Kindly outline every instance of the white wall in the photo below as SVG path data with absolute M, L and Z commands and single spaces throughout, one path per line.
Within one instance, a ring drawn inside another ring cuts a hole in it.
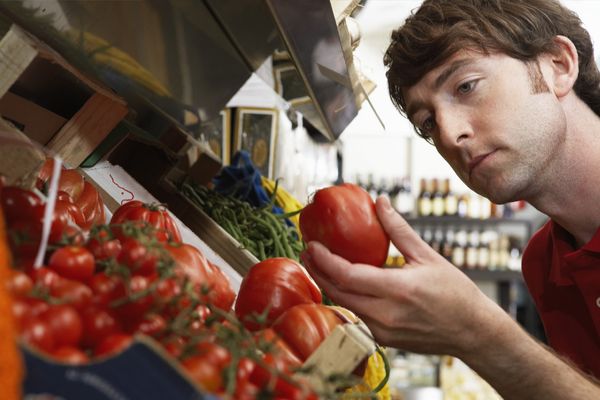
M 466 187 L 454 174 L 432 146 L 425 143 L 417 137 L 408 121 L 399 114 L 390 101 L 387 89 L 387 83 L 382 59 L 389 42 L 391 31 L 400 25 L 409 13 L 420 4 L 421 0 L 370 0 L 357 18 L 361 29 L 361 42 L 355 53 L 357 63 L 365 74 L 377 83 L 377 87 L 370 97 L 385 126 L 385 131 L 380 125 L 373 111 L 365 102 L 358 115 L 342 134 L 340 138 L 344 149 L 344 179 L 351 181 L 355 180 L 357 175 L 365 176 L 371 172 L 376 177 L 402 176 L 410 174 L 413 178 L 413 188 L 419 177 L 451 177 L 452 187 L 459 191 L 466 191 Z M 590 33 L 595 46 L 596 59 L 600 59 L 600 0 L 562 0 L 563 4 L 578 13 L 584 25 Z

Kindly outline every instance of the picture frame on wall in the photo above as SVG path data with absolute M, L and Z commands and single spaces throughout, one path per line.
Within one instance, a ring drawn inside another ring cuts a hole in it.
M 284 63 L 280 64 L 275 64 L 273 68 L 275 87 L 275 91 L 285 100 L 294 105 L 306 104 L 311 102 L 311 99 L 309 95 L 304 82 L 296 67 L 290 63 Z
M 272 179 L 275 161 L 275 151 L 277 138 L 278 120 L 278 110 L 267 108 L 237 108 L 235 118 L 234 151 L 246 150 L 249 154 L 252 161 L 262 175 Z
M 221 110 L 218 117 L 203 124 L 202 129 L 202 139 L 208 144 L 210 148 L 221 160 L 224 166 L 230 164 L 231 150 L 231 110 L 228 108 Z

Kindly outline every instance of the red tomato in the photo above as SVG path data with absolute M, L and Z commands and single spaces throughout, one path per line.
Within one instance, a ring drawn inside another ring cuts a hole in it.
M 180 277 L 186 276 L 195 286 L 202 293 L 207 293 L 207 295 L 201 297 L 206 301 L 225 311 L 229 311 L 235 298 L 235 295 L 228 279 L 220 270 L 209 262 L 201 251 L 189 244 L 170 244 L 165 247 L 171 255 L 176 265 L 176 274 Z
M 130 323 L 134 323 L 144 318 L 145 315 L 152 306 L 154 301 L 151 292 L 139 298 L 132 300 L 131 297 L 124 303 L 114 308 L 114 311 L 119 318 Z M 129 282 L 129 292 L 130 296 L 135 296 L 141 292 L 147 292 L 151 281 L 146 277 L 139 275 L 133 275 Z
M 117 257 L 117 261 L 130 269 L 133 273 L 148 276 L 156 273 L 156 267 L 161 255 L 160 250 L 154 247 L 145 245 L 132 237 L 126 237 L 120 240 L 121 244 L 121 250 Z
M 127 334 L 117 333 L 109 336 L 103 339 L 94 351 L 95 356 L 103 356 L 112 355 L 118 353 L 122 351 L 130 345 L 133 340 L 132 336 Z
M 319 241 L 331 251 L 353 263 L 363 263 L 381 267 L 385 263 L 388 253 L 390 240 L 380 223 L 376 214 L 375 205 L 367 192 L 355 184 L 341 184 L 343 185 L 329 187 L 316 192 L 312 200 L 300 213 L 300 227 L 304 242 Z
M 192 379 L 197 383 L 205 390 L 209 392 L 215 392 L 223 386 L 223 377 L 220 368 L 204 358 L 200 356 L 193 356 L 186 359 L 182 362 L 182 366 L 186 369 Z
M 120 324 L 111 312 L 101 308 L 91 307 L 83 312 L 82 317 L 83 331 L 82 344 L 87 347 L 94 348 L 100 344 L 105 338 L 114 334 L 121 332 Z
M 102 261 L 114 258 L 121 252 L 122 247 L 120 241 L 112 236 L 112 233 L 107 229 L 101 229 L 95 232 L 90 232 L 90 237 L 85 247 L 93 254 L 96 261 Z
M 55 339 L 55 345 L 60 346 L 77 346 L 81 339 L 83 330 L 81 318 L 75 309 L 71 306 L 63 304 L 51 305 L 49 309 L 40 315 L 40 319 L 44 320 L 48 324 Z
M 167 235 L 166 240 L 177 242 L 181 242 L 181 235 L 174 221 L 165 208 L 161 205 L 147 204 L 137 200 L 133 200 L 124 204 L 117 209 L 111 218 L 110 225 L 118 225 L 128 221 L 141 221 L 146 222 L 160 232 Z M 118 238 L 122 238 L 123 234 L 119 226 L 114 226 L 113 230 Z M 160 239 L 163 237 L 159 235 L 156 237 Z
M 132 333 L 140 333 L 156 338 L 163 334 L 166 328 L 167 324 L 165 320 L 161 315 L 154 313 L 148 313 L 144 318 L 144 319 L 132 325 L 128 330 Z
M 93 293 L 92 301 L 94 305 L 102 307 L 109 307 L 112 302 L 118 299 L 125 297 L 126 291 L 123 283 L 121 279 L 115 276 L 111 276 L 107 275 L 103 272 L 94 275 L 89 281 L 89 286 Z
M 21 337 L 24 342 L 29 344 L 38 349 L 47 352 L 52 352 L 55 347 L 55 339 L 52 333 L 52 330 L 47 321 L 37 318 L 32 318 L 23 325 L 21 332 Z
M 205 389 L 210 392 L 215 392 L 223 387 L 223 369 L 227 367 L 231 361 L 231 356 L 228 350 L 217 344 L 210 342 L 201 342 L 196 346 L 197 354 L 184 360 L 182 364 L 186 370 L 190 373 L 191 377 Z
M 303 399 L 308 400 L 317 400 L 318 398 L 308 390 L 306 386 L 300 383 L 294 384 L 288 382 L 279 376 L 284 375 L 291 376 L 294 368 L 299 367 L 296 365 L 289 365 L 283 360 L 271 354 L 265 354 L 262 359 L 263 363 L 271 369 L 267 369 L 260 365 L 256 364 L 250 375 L 250 381 L 260 388 L 270 387 L 273 379 L 273 374 L 269 371 L 274 370 L 278 372 L 275 378 L 274 395 L 276 399 L 297 400 Z
M 77 225 L 85 230 L 89 230 L 92 225 L 105 223 L 104 204 L 101 197 L 93 185 L 84 180 L 83 176 L 75 169 L 66 169 L 63 165 L 58 185 L 58 191 L 68 194 L 70 201 L 79 211 L 81 217 L 77 219 Z M 52 175 L 54 159 L 47 159 L 38 176 L 38 181 L 37 185 L 44 193 Z
M 25 324 L 31 320 L 36 318 L 48 309 L 50 305 L 42 300 L 34 298 L 18 298 L 13 300 L 11 305 L 12 313 L 20 332 L 25 325 Z
M 6 283 L 6 287 L 13 297 L 24 297 L 30 294 L 30 293 L 33 288 L 33 281 L 28 275 L 21 271 L 14 270 L 10 270 L 10 275 Z
M 86 285 L 78 281 L 70 280 L 62 277 L 55 286 L 50 291 L 51 295 L 61 300 L 66 304 L 70 304 L 79 311 L 83 310 L 91 304 L 93 294 L 91 289 Z
M 93 276 L 95 268 L 95 261 L 91 252 L 84 247 L 74 246 L 68 246 L 57 249 L 51 256 L 49 260 L 49 267 L 63 277 L 83 282 L 87 280 Z
M 78 365 L 87 364 L 90 360 L 88 356 L 84 352 L 79 349 L 75 347 L 67 346 L 63 346 L 54 350 L 51 354 L 52 358 L 53 358 L 59 362 L 71 365 Z
M 333 311 L 326 306 L 321 304 L 301 304 L 291 308 L 281 315 L 272 325 L 273 330 L 282 338 L 295 354 L 304 362 L 337 325 L 341 325 L 342 322 Z
M 12 254 L 17 258 L 16 263 L 22 265 L 33 264 L 33 259 L 35 259 L 41 240 L 41 230 L 30 221 L 26 220 L 16 220 L 9 225 L 7 230 L 9 243 Z
M 1 196 L 1 205 L 8 225 L 17 220 L 27 220 L 30 218 L 33 207 L 43 204 L 40 197 L 32 191 L 13 186 L 7 186 L 2 189 Z
M 269 309 L 265 323 L 267 327 L 286 310 L 298 304 L 322 303 L 322 296 L 320 290 L 307 274 L 302 266 L 290 259 L 284 258 L 271 258 L 263 261 L 253 266 L 243 280 L 241 284 L 235 305 L 235 313 L 247 329 L 256 330 L 263 327 L 252 318 L 252 314 L 262 314 L 264 310 Z

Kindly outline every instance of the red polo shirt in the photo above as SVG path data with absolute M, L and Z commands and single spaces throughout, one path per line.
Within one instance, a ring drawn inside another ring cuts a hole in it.
M 588 243 L 579 249 L 575 248 L 572 235 L 556 223 L 549 221 L 532 237 L 523 255 L 523 276 L 539 312 L 550 345 L 556 352 L 569 358 L 584 371 L 600 379 L 600 228 Z

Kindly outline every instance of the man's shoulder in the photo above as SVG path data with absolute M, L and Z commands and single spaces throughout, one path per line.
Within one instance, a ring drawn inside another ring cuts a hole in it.
M 551 246 L 552 248 L 552 221 L 549 220 L 539 229 L 533 234 L 526 247 L 523 253 L 522 262 L 522 269 L 525 280 L 531 282 L 531 279 L 535 276 L 539 276 L 543 271 L 545 266 L 549 266 L 549 262 L 552 255 Z

